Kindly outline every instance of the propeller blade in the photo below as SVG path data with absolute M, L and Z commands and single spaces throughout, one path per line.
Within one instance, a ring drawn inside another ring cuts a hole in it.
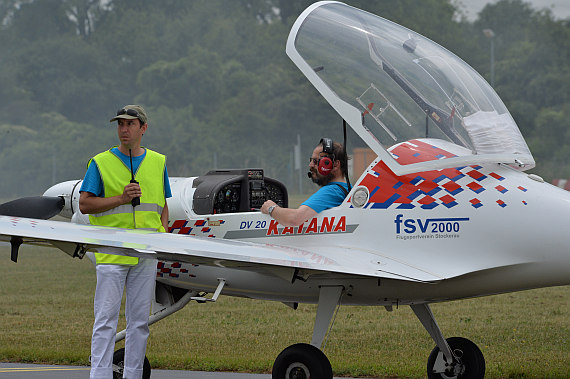
M 41 219 L 48 219 L 59 214 L 65 204 L 65 200 L 61 197 L 34 196 L 36 197 L 25 197 L 1 204 L 0 205 L 0 215 L 17 217 Z

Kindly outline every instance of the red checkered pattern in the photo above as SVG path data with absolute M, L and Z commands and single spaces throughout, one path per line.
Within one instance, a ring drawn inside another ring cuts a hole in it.
M 451 208 L 457 205 L 462 201 L 469 201 L 474 208 L 484 207 L 483 198 L 468 197 L 474 194 L 480 195 L 489 188 L 494 188 L 504 196 L 508 191 L 507 184 L 498 186 L 497 181 L 502 182 L 506 179 L 495 172 L 486 172 L 482 166 L 476 165 L 423 172 L 406 175 L 398 177 L 390 170 L 384 162 L 380 161 L 363 179 L 358 185 L 366 186 L 370 194 L 366 208 L 388 209 L 392 207 L 399 209 L 412 209 L 418 207 L 425 209 L 432 209 L 440 205 Z M 417 140 L 413 140 L 396 146 L 390 152 L 400 164 L 405 165 L 432 160 L 450 158 L 456 156 L 438 147 Z M 495 200 L 500 207 L 506 207 L 507 203 L 504 199 Z M 521 191 L 527 191 L 521 187 Z

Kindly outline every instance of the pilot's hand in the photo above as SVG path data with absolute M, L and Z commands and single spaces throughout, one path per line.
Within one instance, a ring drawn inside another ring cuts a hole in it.
M 142 193 L 140 187 L 138 183 L 128 183 L 124 188 L 123 195 L 122 193 L 122 198 L 123 204 L 125 204 L 130 203 L 133 198 L 141 197 Z
M 268 214 L 268 210 L 271 206 L 276 205 L 277 205 L 274 201 L 270 200 L 266 200 L 260 209 L 263 214 Z

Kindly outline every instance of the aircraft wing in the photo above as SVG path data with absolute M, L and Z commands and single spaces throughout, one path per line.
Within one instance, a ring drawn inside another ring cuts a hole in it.
M 420 282 L 434 282 L 444 278 L 390 258 L 381 256 L 376 253 L 348 247 L 337 246 L 326 248 L 321 248 L 317 251 L 279 245 L 265 244 L 241 241 L 151 232 L 147 231 L 85 225 L 56 221 L 0 216 L 0 241 L 12 242 L 12 258 L 17 258 L 16 247 L 23 243 L 28 244 L 50 245 L 58 248 L 73 256 L 82 256 L 86 251 L 101 248 L 107 248 L 120 255 L 143 257 L 153 257 L 157 259 L 257 271 L 264 270 L 271 272 L 277 268 L 294 270 L 299 269 L 318 272 L 326 272 L 371 277 L 399 279 Z

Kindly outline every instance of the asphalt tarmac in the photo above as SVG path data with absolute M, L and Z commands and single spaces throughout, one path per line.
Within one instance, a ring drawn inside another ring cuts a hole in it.
M 0 363 L 0 379 L 88 379 L 90 367 L 84 366 L 37 365 L 29 364 Z M 233 373 L 211 372 L 185 371 L 177 370 L 152 370 L 151 375 L 151 379 L 244 379 L 271 379 L 271 374 L 251 374 Z
M 4 363 L 0 362 L 0 379 L 89 379 L 89 367 L 83 366 L 36 365 L 34 364 L 26 364 Z M 224 372 L 208 372 L 192 371 L 170 370 L 152 370 L 151 375 L 151 379 L 271 379 L 271 374 L 251 374 Z M 344 379 L 354 379 L 352 378 L 341 378 Z

